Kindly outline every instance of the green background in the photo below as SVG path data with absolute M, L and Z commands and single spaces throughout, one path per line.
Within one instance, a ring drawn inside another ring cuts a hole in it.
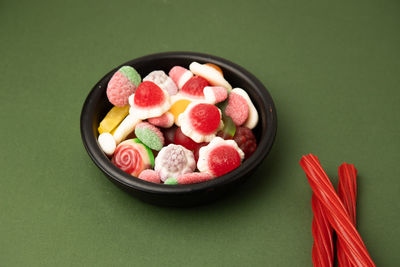
M 399 104 L 400 100 L 400 1 L 183 1 L 59 1 L 4 1 L 0 2 L 0 114 L 1 118 L 0 191 L 0 266 L 311 266 L 312 234 L 311 189 L 298 163 L 302 155 L 310 153 L 316 154 L 336 187 L 337 167 L 344 161 L 355 164 L 358 171 L 358 229 L 372 257 L 378 266 L 396 266 L 399 261 L 400 166 L 399 162 L 400 136 Z M 131 59 L 152 53 L 175 50 L 198 51 L 223 57 L 248 69 L 266 85 L 274 99 L 278 114 L 278 134 L 272 151 L 252 178 L 238 192 L 210 205 L 186 209 L 165 208 L 146 204 L 128 195 L 113 185 L 91 161 L 81 142 L 79 125 L 80 113 L 84 100 L 95 83 L 111 69 Z

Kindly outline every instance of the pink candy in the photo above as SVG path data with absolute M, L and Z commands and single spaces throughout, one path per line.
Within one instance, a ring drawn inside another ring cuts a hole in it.
M 186 173 L 181 175 L 177 177 L 177 183 L 180 184 L 190 184 L 199 183 L 211 180 L 214 178 L 213 176 L 207 173 L 194 172 L 192 173 Z
M 227 93 L 227 89 L 221 86 L 206 86 L 203 90 L 204 95 L 207 102 L 211 104 L 215 104 L 223 101 L 227 98 L 228 94 Z
M 143 170 L 139 175 L 138 178 L 149 182 L 156 183 L 161 183 L 160 176 L 157 172 L 151 169 L 145 169 L 147 170 Z
M 109 101 L 114 105 L 120 107 L 122 107 L 128 104 L 128 97 L 132 94 L 133 94 L 136 88 L 135 84 L 134 84 L 125 76 L 120 72 L 118 70 L 112 77 L 108 84 L 107 91 L 107 96 Z
M 186 82 L 191 78 L 193 77 L 193 73 L 187 69 L 183 67 L 179 66 L 175 66 L 170 70 L 169 75 L 178 87 L 179 87 L 180 90 Z
M 225 113 L 226 115 L 231 117 L 236 126 L 239 126 L 243 124 L 247 120 L 249 113 L 249 107 L 246 99 L 242 96 L 232 91 L 229 96 L 228 105 L 226 106 Z
M 168 128 L 172 126 L 174 123 L 174 117 L 172 113 L 168 112 L 167 112 L 162 115 L 158 117 L 149 118 L 148 121 L 150 123 L 156 126 L 164 128 Z

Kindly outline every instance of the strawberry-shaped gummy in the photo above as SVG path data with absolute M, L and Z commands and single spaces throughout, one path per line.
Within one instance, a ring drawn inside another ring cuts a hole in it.
M 234 140 L 242 151 L 243 151 L 245 155 L 245 159 L 249 158 L 254 152 L 256 150 L 257 146 L 256 139 L 253 133 L 249 128 L 245 127 L 238 127 L 234 136 Z
M 185 83 L 181 90 L 181 92 L 185 95 L 191 96 L 191 97 L 203 99 L 204 97 L 203 91 L 204 87 L 209 86 L 209 84 L 207 80 L 200 76 L 194 76 Z

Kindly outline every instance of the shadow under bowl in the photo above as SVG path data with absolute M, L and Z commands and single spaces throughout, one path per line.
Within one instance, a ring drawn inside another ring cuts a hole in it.
M 93 161 L 106 175 L 112 182 L 132 195 L 142 200 L 153 204 L 169 206 L 187 207 L 210 202 L 220 197 L 250 177 L 252 172 L 260 165 L 269 152 L 275 139 L 277 124 L 276 110 L 272 99 L 266 88 L 256 77 L 240 66 L 222 58 L 206 54 L 191 52 L 165 52 L 145 56 L 127 62 L 117 67 L 104 76 L 93 88 L 87 97 L 82 109 L 80 121 L 81 135 L 84 146 Z M 151 183 L 141 180 L 126 173 L 113 165 L 109 158 L 102 152 L 97 141 L 98 135 L 97 129 L 100 122 L 112 107 L 107 99 L 106 92 L 107 85 L 111 77 L 121 66 L 128 65 L 134 67 L 142 77 L 155 70 L 162 70 L 167 73 L 174 66 L 179 65 L 187 68 L 194 61 L 201 63 L 212 63 L 217 65 L 222 69 L 225 79 L 231 84 L 233 88 L 238 87 L 244 89 L 249 95 L 259 114 L 259 123 L 253 130 L 258 144 L 256 151 L 236 169 L 218 178 L 202 183 L 187 185 L 168 185 Z

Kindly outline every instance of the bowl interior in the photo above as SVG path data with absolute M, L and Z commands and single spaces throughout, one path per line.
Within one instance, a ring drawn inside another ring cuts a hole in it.
M 97 166 L 105 172 L 114 181 L 137 190 L 141 190 L 151 193 L 169 193 L 173 194 L 186 193 L 198 190 L 209 189 L 213 189 L 246 177 L 253 169 L 261 163 L 268 153 L 273 143 L 276 132 L 276 114 L 273 101 L 266 88 L 250 73 L 241 67 L 233 63 L 221 58 L 204 54 L 189 52 L 168 52 L 164 53 L 154 54 L 135 59 L 120 65 L 104 76 L 94 87 L 88 96 L 84 105 L 81 116 L 81 132 L 84 145 L 90 156 Z M 106 155 L 102 152 L 97 142 L 98 133 L 97 128 L 100 122 L 112 107 L 106 96 L 106 90 L 108 82 L 114 73 L 123 65 L 129 65 L 135 68 L 143 78 L 153 70 L 162 70 L 167 73 L 174 66 L 179 65 L 187 68 L 193 60 L 202 63 L 212 63 L 217 65 L 222 69 L 225 79 L 231 84 L 233 88 L 238 87 L 244 89 L 248 94 L 252 100 L 259 114 L 259 122 L 253 130 L 257 140 L 258 145 L 257 149 L 251 157 L 245 161 L 240 167 L 229 173 L 216 179 L 203 183 L 188 185 L 167 185 L 154 184 L 137 179 L 127 174 L 113 165 Z

